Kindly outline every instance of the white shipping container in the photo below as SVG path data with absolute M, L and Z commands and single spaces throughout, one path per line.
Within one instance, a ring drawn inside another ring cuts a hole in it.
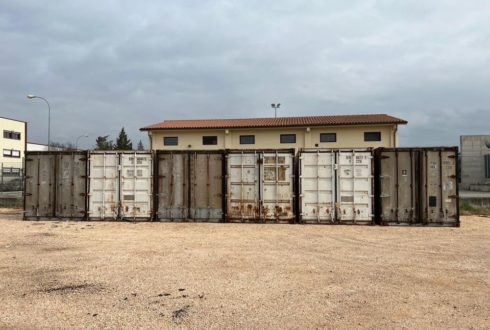
M 293 201 L 294 195 L 293 184 L 294 180 L 293 169 L 294 156 L 291 152 L 279 151 L 275 152 L 253 151 L 245 151 L 241 152 L 232 152 L 227 155 L 227 209 L 226 220 L 232 222 L 290 222 L 294 220 Z
M 115 152 L 91 152 L 89 159 L 89 192 L 88 196 L 89 216 L 89 220 L 104 220 L 106 219 L 117 220 L 119 213 L 119 154 Z
M 299 155 L 299 167 L 300 175 L 299 182 L 300 198 L 299 202 L 300 214 L 300 222 L 325 224 L 334 223 L 363 224 L 371 224 L 373 220 L 372 204 L 373 198 L 372 152 L 365 150 L 349 150 L 317 149 L 301 151 Z
M 120 215 L 121 219 L 134 220 L 144 218 L 150 218 L 152 215 L 152 155 L 149 153 L 131 153 L 125 152 L 120 155 L 121 172 L 120 177 L 120 186 L 121 206 Z

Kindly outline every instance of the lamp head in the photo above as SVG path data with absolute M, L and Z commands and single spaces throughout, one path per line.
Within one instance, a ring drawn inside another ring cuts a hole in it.
M 31 94 L 29 94 L 28 93 L 27 98 L 30 99 L 36 98 L 36 96 Z

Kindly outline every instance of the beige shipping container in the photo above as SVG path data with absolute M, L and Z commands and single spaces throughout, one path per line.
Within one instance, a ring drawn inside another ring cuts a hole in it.
M 445 226 L 459 226 L 459 211 L 457 173 L 458 161 L 458 147 L 428 147 L 426 148 L 380 148 L 376 150 L 377 174 L 378 179 L 377 186 L 377 219 L 378 223 L 385 225 L 422 225 Z
M 155 204 L 157 208 L 156 218 L 161 221 L 188 221 L 211 222 L 219 222 L 223 220 L 223 193 L 224 177 L 223 173 L 224 155 L 222 151 L 170 151 L 166 152 L 157 152 L 156 158 L 157 178 L 155 194 Z
M 25 182 L 24 205 L 24 216 L 27 219 L 38 218 L 58 218 L 81 219 L 86 218 L 86 200 L 87 156 L 86 152 L 48 152 L 26 152 L 25 157 Z

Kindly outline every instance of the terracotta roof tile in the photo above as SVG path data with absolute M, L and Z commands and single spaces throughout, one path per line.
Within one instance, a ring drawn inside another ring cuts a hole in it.
M 407 121 L 384 114 L 364 114 L 362 115 L 343 115 L 321 116 L 288 117 L 268 118 L 254 118 L 232 119 L 213 119 L 191 120 L 168 120 L 141 128 L 141 131 L 167 129 L 205 129 L 218 128 L 222 129 L 231 128 L 256 128 L 279 127 L 316 126 L 362 125 L 365 124 L 407 124 Z

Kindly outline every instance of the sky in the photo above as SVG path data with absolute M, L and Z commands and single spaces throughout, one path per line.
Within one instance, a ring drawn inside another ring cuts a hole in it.
M 490 0 L 455 1 L 451 0 L 414 1 L 376 0 L 284 0 L 280 1 L 254 0 L 233 1 L 229 0 L 135 1 L 52 1 L 0 1 L 0 115 L 28 121 L 28 140 L 40 143 L 47 143 L 47 105 L 40 99 L 27 100 L 26 94 L 34 94 L 46 98 L 51 104 L 51 141 L 74 143 L 77 137 L 86 134 L 90 138 L 81 138 L 79 146 L 93 148 L 97 136 L 109 135 L 113 140 L 123 126 L 135 145 L 140 139 L 148 146 L 147 135 L 138 128 L 167 119 L 269 117 L 275 115 L 270 103 L 281 103 L 279 116 L 287 116 L 385 113 L 408 120 L 409 124 L 400 128 L 400 141 L 403 146 L 458 145 L 460 134 L 490 134 Z

